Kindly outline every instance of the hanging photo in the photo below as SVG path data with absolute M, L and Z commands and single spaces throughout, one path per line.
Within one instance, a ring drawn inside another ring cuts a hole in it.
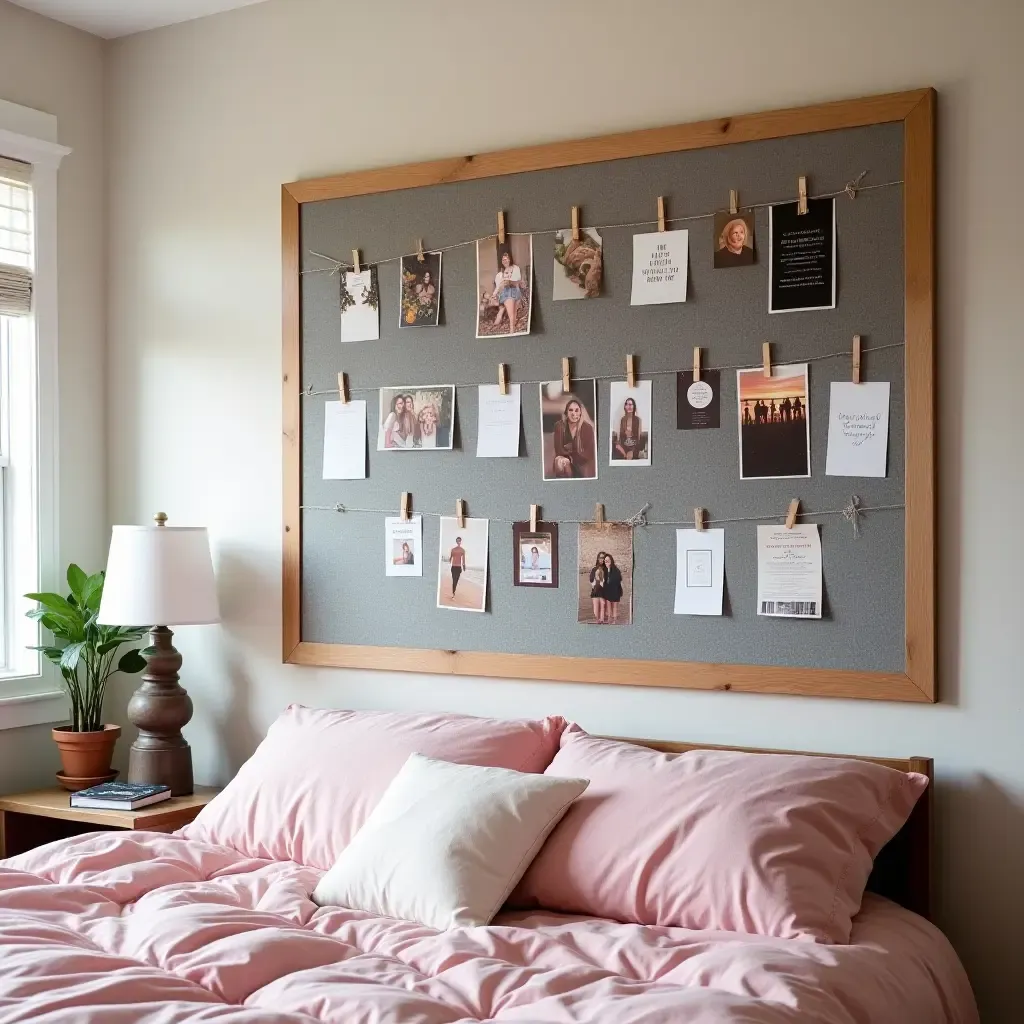
M 755 261 L 754 234 L 754 218 L 752 212 L 731 214 L 727 212 L 719 212 L 714 216 L 714 248 L 713 265 L 714 269 L 721 269 L 753 265 Z
M 495 235 L 476 242 L 478 291 L 477 338 L 524 335 L 530 332 L 532 296 L 532 264 L 533 250 L 532 235 L 506 235 L 506 242 L 499 243 Z
M 418 255 L 404 256 L 401 260 L 400 328 L 427 326 L 437 326 L 440 307 L 441 267 L 442 252 L 424 252 L 422 262 Z
M 677 374 L 677 429 L 707 429 L 720 427 L 720 371 L 708 369 L 701 372 L 700 380 L 695 381 L 693 371 L 682 371 Z
M 385 517 L 385 563 L 387 576 L 405 577 L 423 575 L 422 556 L 422 516 L 411 516 L 407 521 L 399 517 Z
M 579 526 L 578 549 L 578 622 L 590 624 L 632 625 L 633 541 L 632 526 L 615 523 L 584 523 Z
M 437 598 L 437 608 L 477 612 L 485 612 L 488 563 L 488 519 L 467 518 L 461 528 L 456 517 L 441 517 Z
M 456 394 L 454 385 L 419 386 L 382 388 L 380 392 L 379 423 L 377 446 L 378 451 L 398 450 L 451 449 L 453 445 L 453 434 Z
M 613 466 L 651 466 L 652 386 L 651 380 L 636 381 L 635 387 L 630 388 L 627 381 L 611 381 L 610 386 L 609 417 L 609 463 Z
M 765 377 L 762 369 L 738 370 L 737 375 L 741 479 L 810 477 L 810 464 L 808 364 L 773 367 L 771 377 Z
M 808 213 L 799 215 L 797 202 L 769 207 L 769 313 L 829 309 L 836 307 L 836 254 L 835 199 L 808 200 Z
M 542 434 L 543 476 L 544 481 L 590 479 L 597 479 L 596 383 L 593 379 L 571 380 L 572 390 L 563 394 L 561 380 L 539 384 Z
M 555 231 L 553 290 L 553 299 L 557 301 L 598 297 L 601 291 L 603 264 L 603 241 L 595 229 L 579 229 L 579 240 L 573 240 L 571 228 Z
M 515 586 L 558 588 L 558 528 L 556 523 L 538 521 L 536 531 L 531 531 L 529 521 L 513 523 L 513 581 Z
M 633 235 L 633 256 L 631 305 L 657 304 L 685 302 L 687 294 L 688 256 L 688 230 L 680 230 L 648 233 Z
M 379 340 L 379 294 L 376 268 L 372 267 L 359 272 L 347 271 L 341 274 L 340 306 L 341 314 L 341 339 L 343 343 L 375 340 Z

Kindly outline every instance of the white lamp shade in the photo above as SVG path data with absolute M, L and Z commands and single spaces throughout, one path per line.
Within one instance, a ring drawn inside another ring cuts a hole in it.
M 213 623 L 221 621 L 207 531 L 200 527 L 138 526 L 118 525 L 113 527 L 103 592 L 98 618 L 100 624 L 130 626 L 175 626 Z

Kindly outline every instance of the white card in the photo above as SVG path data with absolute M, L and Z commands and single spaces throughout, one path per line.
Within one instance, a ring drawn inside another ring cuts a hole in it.
M 385 564 L 387 576 L 422 576 L 422 516 L 412 516 L 406 521 L 398 517 L 385 517 Z
M 519 384 L 510 384 L 508 390 L 508 395 L 502 396 L 498 385 L 479 385 L 477 457 L 489 457 L 516 458 L 519 454 L 521 410 L 521 389 Z
M 707 615 L 721 616 L 723 611 L 724 567 L 724 529 L 717 528 L 698 531 L 694 529 L 681 529 L 676 531 L 677 547 L 676 584 L 674 614 Z
M 826 475 L 835 476 L 884 477 L 887 472 L 887 450 L 890 386 L 889 382 L 875 382 L 856 384 L 849 382 L 831 382 Z
M 352 271 L 345 271 L 342 301 L 343 305 L 341 316 L 341 342 L 346 343 L 379 339 L 379 297 L 375 287 L 376 271 L 373 267 L 357 274 Z
M 346 403 L 339 401 L 325 401 L 323 465 L 323 479 L 365 479 L 367 475 L 366 466 L 366 401 L 359 400 Z
M 633 260 L 631 305 L 655 304 L 685 302 L 687 293 L 688 257 L 688 230 L 677 230 L 633 235 Z
M 822 579 L 822 565 L 819 529 L 818 524 L 805 524 L 786 529 L 785 525 L 758 525 L 757 530 L 758 574 L 757 611 L 759 616 L 807 618 L 821 619 Z

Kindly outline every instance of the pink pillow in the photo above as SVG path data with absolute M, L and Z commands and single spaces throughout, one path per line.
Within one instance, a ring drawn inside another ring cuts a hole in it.
M 512 905 L 579 913 L 641 924 L 742 932 L 847 944 L 875 855 L 902 826 L 927 784 L 927 778 L 852 759 L 698 750 L 672 756 L 628 743 L 593 738 L 573 724 L 561 736 L 561 748 L 544 774 L 590 779 L 590 785 L 554 830 L 509 900 Z
M 536 721 L 506 721 L 451 714 L 407 714 L 392 712 L 320 710 L 291 704 L 270 727 L 267 736 L 225 789 L 178 833 L 187 838 L 232 848 L 247 856 L 299 863 L 327 871 L 357 832 L 412 752 L 451 762 L 539 773 L 551 762 L 566 722 L 558 716 Z

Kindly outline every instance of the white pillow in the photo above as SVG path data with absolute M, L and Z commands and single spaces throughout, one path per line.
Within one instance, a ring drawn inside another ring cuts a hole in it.
M 498 768 L 448 763 L 414 753 L 410 756 L 360 830 L 317 885 L 311 899 L 319 905 L 339 905 L 383 916 L 415 921 L 439 930 L 489 924 L 570 804 L 588 787 L 586 779 L 558 778 Z

